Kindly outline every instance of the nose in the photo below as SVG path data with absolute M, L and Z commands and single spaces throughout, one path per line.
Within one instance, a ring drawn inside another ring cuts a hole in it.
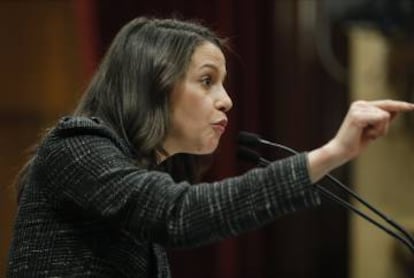
M 220 91 L 219 97 L 217 98 L 216 103 L 216 108 L 220 110 L 220 111 L 227 112 L 232 108 L 233 104 L 233 103 L 230 97 L 224 87 L 222 87 Z

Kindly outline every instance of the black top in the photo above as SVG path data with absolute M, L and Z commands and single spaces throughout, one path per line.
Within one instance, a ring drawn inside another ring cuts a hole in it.
M 308 175 L 306 154 L 300 154 L 271 164 L 266 168 L 252 170 L 243 175 L 218 182 L 191 185 L 186 182 L 177 183 L 166 173 L 138 168 L 132 161 L 132 155 L 128 148 L 114 132 L 98 119 L 82 118 L 63 118 L 48 135 L 39 148 L 31 168 L 31 172 L 21 198 L 17 215 L 14 234 L 9 255 L 8 277 L 170 277 L 169 268 L 165 248 L 193 247 L 209 243 L 259 227 L 284 214 L 319 204 L 319 195 L 311 184 Z

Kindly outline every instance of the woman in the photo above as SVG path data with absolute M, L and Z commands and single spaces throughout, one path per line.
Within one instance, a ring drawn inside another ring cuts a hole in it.
M 197 155 L 213 153 L 227 124 L 226 113 L 232 108 L 232 102 L 223 86 L 226 73 L 223 41 L 206 28 L 198 24 L 173 20 L 137 18 L 123 27 L 113 42 L 74 115 L 63 119 L 47 134 L 20 176 L 20 196 L 14 236 L 10 251 L 8 277 L 100 276 L 111 277 L 170 277 L 165 248 L 191 247 L 212 242 L 259 227 L 283 214 L 319 204 L 319 196 L 312 185 L 328 172 L 358 155 L 370 141 L 386 133 L 390 121 L 397 112 L 414 110 L 412 104 L 395 101 L 356 102 L 351 107 L 338 133 L 329 143 L 318 149 L 275 162 L 263 169 L 255 169 L 241 176 L 209 184 L 192 184 L 187 181 L 178 182 L 168 173 L 159 170 L 161 163 L 172 160 L 170 167 L 192 165 L 186 156 L 173 159 L 173 155 L 184 154 Z M 186 171 L 189 180 L 194 171 Z

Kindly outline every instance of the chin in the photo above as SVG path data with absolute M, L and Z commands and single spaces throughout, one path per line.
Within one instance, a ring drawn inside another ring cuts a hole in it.
M 200 155 L 208 155 L 214 153 L 217 148 L 217 147 L 213 148 L 208 148 L 200 150 L 201 149 L 196 150 L 192 152 L 190 152 L 191 154 Z
M 211 154 L 215 152 L 218 146 L 218 140 L 215 142 L 209 142 L 205 144 L 201 147 L 196 150 L 195 150 L 194 154 L 203 155 L 207 155 Z
M 218 141 L 217 143 L 212 146 L 211 146 L 208 148 L 206 150 L 204 154 L 211 154 L 215 152 L 217 150 L 218 146 Z

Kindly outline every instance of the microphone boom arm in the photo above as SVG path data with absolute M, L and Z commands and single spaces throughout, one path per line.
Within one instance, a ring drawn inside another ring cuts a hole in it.
M 414 240 L 410 233 L 397 223 L 378 209 L 374 207 L 353 191 L 346 186 L 341 182 L 329 174 L 325 176 L 332 181 L 336 185 L 356 199 L 375 214 L 381 218 L 402 234 L 398 234 L 394 231 L 384 226 L 355 207 L 348 202 L 342 199 L 330 191 L 318 184 L 315 185 L 322 195 L 345 208 L 349 209 L 358 215 L 395 238 L 407 246 L 414 255 Z M 261 144 L 284 150 L 290 154 L 298 154 L 297 151 L 284 145 L 268 141 L 261 138 L 258 135 L 246 132 L 240 132 L 239 139 L 239 144 L 250 145 L 257 145 Z M 263 158 L 255 152 L 248 150 L 250 153 L 246 156 L 243 157 L 250 160 L 256 160 L 259 166 L 264 166 L 272 162 Z M 257 155 L 257 159 L 253 157 Z M 246 153 L 246 150 L 242 151 Z

